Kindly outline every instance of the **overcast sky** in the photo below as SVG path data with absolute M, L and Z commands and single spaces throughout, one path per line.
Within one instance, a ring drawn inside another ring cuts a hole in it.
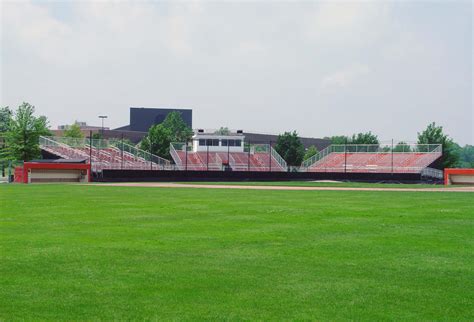
M 88 2 L 2 1 L 1 28 L 1 105 L 15 107 L 26 101 L 36 106 L 38 112 L 48 117 L 53 127 L 77 120 L 99 125 L 97 114 L 108 114 L 107 126 L 116 127 L 129 124 L 129 106 L 192 108 L 194 128 L 217 128 L 221 126 L 270 133 L 296 129 L 301 135 L 318 137 L 372 130 L 381 139 L 416 140 L 416 134 L 433 121 L 443 125 L 447 133 L 461 144 L 474 144 L 472 1 L 282 2 L 271 1 L 201 2 Z

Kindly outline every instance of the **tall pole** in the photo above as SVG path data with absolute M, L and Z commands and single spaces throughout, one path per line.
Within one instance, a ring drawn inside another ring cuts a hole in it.
M 251 145 L 250 141 L 249 139 L 248 146 L 248 171 L 250 171 L 250 159 L 251 155 L 250 153 Z
M 391 151 L 391 172 L 393 175 L 394 167 L 394 150 L 393 152 L 394 146 L 394 142 L 392 138 Z
M 124 153 L 124 136 L 122 132 L 121 145 L 121 168 L 123 171 L 124 159 L 123 160 Z
M 105 119 L 109 116 L 105 115 L 99 115 L 98 117 L 101 119 L 102 123 L 101 130 L 102 134 L 101 135 L 103 139 L 104 137 L 104 119 Z
M 89 161 L 91 168 L 91 172 L 92 170 L 92 130 L 90 131 L 89 142 Z
M 187 142 L 186 140 L 185 147 L 185 171 L 187 171 L 188 155 Z
M 344 150 L 344 173 L 348 172 L 347 171 L 347 138 L 345 139 Z
M 270 140 L 269 147 L 269 172 L 271 172 L 272 168 L 272 156 L 271 151 L 272 147 L 272 143 Z

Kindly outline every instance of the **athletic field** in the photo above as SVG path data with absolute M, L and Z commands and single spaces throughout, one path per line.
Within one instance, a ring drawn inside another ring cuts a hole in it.
M 474 193 L 430 191 L 305 191 L 193 188 L 123 187 L 99 185 L 1 185 L 0 190 L 0 320 L 294 320 L 474 320 Z

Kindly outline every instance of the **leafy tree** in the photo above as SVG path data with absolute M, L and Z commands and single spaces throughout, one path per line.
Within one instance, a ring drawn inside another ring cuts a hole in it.
M 84 136 L 79 125 L 76 123 L 75 123 L 71 125 L 64 131 L 64 137 L 77 138 L 83 138 Z
M 193 132 L 187 125 L 182 118 L 179 112 L 175 111 L 168 114 L 164 121 L 161 124 L 170 131 L 170 138 L 171 142 L 186 142 L 190 140 L 193 134 Z
M 35 107 L 27 103 L 24 103 L 19 106 L 10 124 L 10 128 L 6 134 L 6 151 L 10 159 L 27 161 L 40 157 L 39 138 L 42 135 L 50 135 L 50 131 L 48 129 L 48 122 L 45 116 L 34 117 Z
M 304 147 L 296 131 L 292 132 L 286 132 L 278 136 L 277 142 L 275 146 L 275 149 L 290 166 L 298 166 L 302 163 L 305 152 Z
M 92 139 L 97 140 L 102 139 L 102 134 L 98 132 L 92 134 Z
M 331 144 L 340 145 L 347 144 L 345 143 L 350 143 L 350 138 L 346 136 L 342 135 L 340 136 L 333 136 L 329 138 L 327 138 L 331 140 Z
M 465 145 L 464 147 L 460 149 L 460 159 L 459 166 L 463 168 L 474 168 L 474 146 L 472 145 Z
M 13 114 L 11 110 L 8 106 L 7 106 L 0 109 L 0 133 L 4 133 L 8 131 L 12 117 Z
M 370 132 L 364 133 L 353 134 L 351 139 L 350 142 L 352 144 L 374 144 L 378 145 L 379 143 L 379 141 L 377 135 L 374 134 L 369 131 Z
M 141 149 L 145 150 L 164 158 L 170 159 L 171 155 L 169 150 L 171 142 L 187 142 L 191 139 L 193 132 L 186 124 L 182 118 L 180 112 L 172 112 L 167 115 L 164 121 L 160 124 L 155 125 L 150 128 L 146 137 L 141 141 L 140 145 Z
M 405 142 L 401 141 L 393 148 L 393 152 L 411 152 L 411 149 L 409 145 Z
M 318 153 L 318 149 L 313 145 L 306 150 L 303 160 L 305 161 L 309 159 Z
M 455 167 L 458 163 L 460 155 L 459 154 L 459 146 L 446 134 L 444 134 L 442 126 L 437 126 L 435 122 L 429 124 L 426 129 L 422 132 L 418 134 L 418 144 L 441 144 L 443 151 L 443 166 L 446 168 L 451 167 Z
M 5 140 L 6 132 L 9 130 L 13 112 L 9 109 L 8 105 L 7 107 L 1 108 L 0 111 L 0 160 L 6 157 L 6 151 L 5 149 L 6 145 Z
M 230 135 L 231 133 L 231 132 L 228 127 L 220 127 L 221 128 L 217 130 L 213 133 L 215 134 L 220 135 Z
M 164 158 L 170 159 L 170 144 L 172 141 L 172 134 L 170 129 L 164 126 L 164 123 L 155 125 L 150 128 L 147 136 L 141 141 L 140 146 L 141 149 Z

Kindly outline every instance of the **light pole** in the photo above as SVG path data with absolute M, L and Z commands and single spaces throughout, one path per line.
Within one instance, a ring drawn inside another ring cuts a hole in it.
M 107 117 L 107 115 L 100 115 L 98 116 L 101 120 L 102 124 L 101 130 L 102 134 L 102 140 L 104 137 L 104 119 L 108 118 Z

